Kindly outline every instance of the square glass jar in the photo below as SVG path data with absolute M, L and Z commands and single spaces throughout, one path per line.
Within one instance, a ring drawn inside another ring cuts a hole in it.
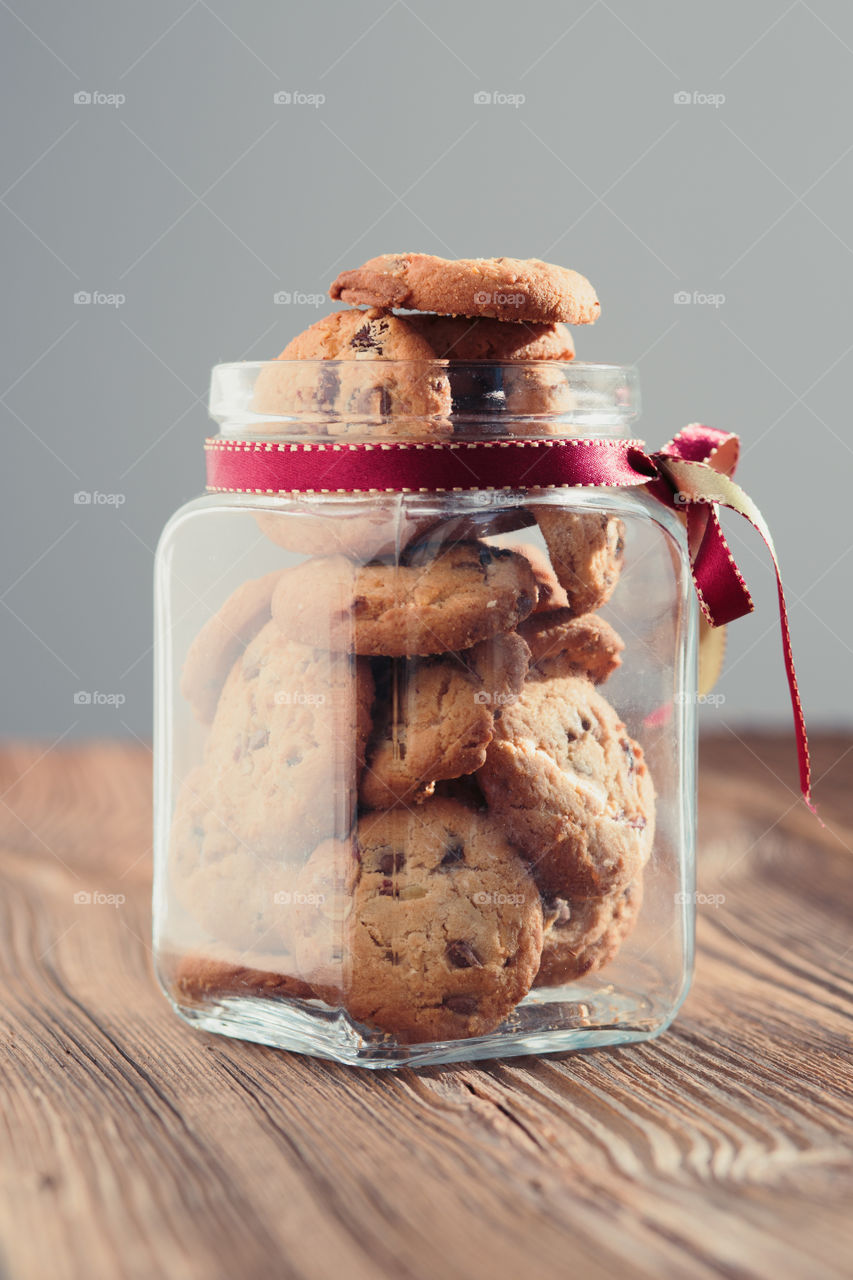
M 531 485 L 521 462 L 511 484 L 481 486 L 475 468 L 462 486 L 412 485 L 343 493 L 335 469 L 339 452 L 357 453 L 369 478 L 377 451 L 415 444 L 438 450 L 480 442 L 624 440 L 640 410 L 636 373 L 630 368 L 576 363 L 512 365 L 354 360 L 244 363 L 215 368 L 210 411 L 220 430 L 212 449 L 230 452 L 257 441 L 281 454 L 320 444 L 327 459 L 310 488 L 210 492 L 177 511 L 161 538 L 156 567 L 155 952 L 159 981 L 180 1017 L 201 1028 L 352 1064 L 385 1067 L 557 1051 L 648 1039 L 668 1027 L 686 993 L 692 964 L 695 803 L 696 608 L 682 520 L 641 488 Z M 451 413 L 427 413 L 410 388 L 450 386 Z

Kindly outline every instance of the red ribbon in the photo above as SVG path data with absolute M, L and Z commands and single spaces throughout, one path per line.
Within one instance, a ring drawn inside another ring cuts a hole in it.
M 647 454 L 641 440 L 554 439 L 364 443 L 326 442 L 289 443 L 212 438 L 206 441 L 208 491 L 259 494 L 335 495 L 541 489 L 568 487 L 645 487 L 658 501 L 684 515 L 693 577 L 702 610 L 711 626 L 721 626 L 752 611 L 753 602 L 724 536 L 717 513 L 720 505 L 740 513 L 759 531 L 771 555 L 776 575 L 785 666 L 792 701 L 802 794 L 812 811 L 809 749 L 792 654 L 786 601 L 771 535 L 757 507 L 732 478 L 739 455 L 738 437 L 695 423 L 685 428 L 658 453 Z

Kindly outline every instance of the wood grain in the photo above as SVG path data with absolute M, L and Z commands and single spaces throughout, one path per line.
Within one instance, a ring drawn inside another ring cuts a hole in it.
M 725 901 L 700 907 L 696 985 L 673 1030 L 655 1043 L 583 1054 L 375 1075 L 194 1032 L 176 1019 L 153 983 L 149 954 L 150 759 L 143 749 L 101 743 L 66 751 L 21 744 L 0 753 L 0 835 L 2 1004 L 0 1045 L 3 1193 L 0 1199 L 0 1276 L 15 1280 L 46 1277 L 333 1280 L 472 1280 L 549 1273 L 586 1277 L 835 1277 L 849 1274 L 853 1180 L 851 1066 L 853 846 L 852 739 L 835 736 L 817 740 L 814 761 L 825 829 L 798 803 L 790 740 L 726 735 L 703 743 L 700 891 Z M 79 891 L 125 896 L 120 905 L 74 903 Z

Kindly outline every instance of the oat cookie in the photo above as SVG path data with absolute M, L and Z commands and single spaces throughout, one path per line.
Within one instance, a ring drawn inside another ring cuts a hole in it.
M 361 804 L 368 809 L 385 809 L 401 801 L 412 806 L 433 792 L 435 782 L 472 773 L 485 761 L 486 750 L 503 707 L 520 692 L 528 667 L 528 648 L 516 633 L 503 633 L 462 652 L 425 659 L 390 659 L 383 663 L 384 670 L 378 678 L 373 727 L 359 793 Z
M 634 928 L 642 905 L 643 893 L 643 876 L 639 876 L 620 891 L 605 897 L 573 900 L 556 899 L 545 904 L 545 932 L 541 965 L 533 986 L 548 987 L 561 985 L 602 969 L 613 960 Z
M 545 323 L 566 322 L 573 324 L 593 323 L 601 307 L 590 282 L 576 272 L 535 259 L 494 258 L 449 260 L 424 253 L 383 254 L 352 270 L 342 272 L 329 288 L 330 296 L 352 304 L 405 309 L 454 316 L 490 316 L 503 321 Z
M 572 361 L 575 351 L 571 331 L 563 324 L 509 323 L 491 318 L 426 314 L 406 315 L 407 324 L 430 344 L 436 358 L 460 362 L 497 361 Z
M 487 751 L 486 763 L 476 775 L 491 810 L 530 862 L 544 895 L 571 899 L 600 896 L 617 891 L 636 877 L 650 855 L 654 830 L 654 791 L 641 747 L 631 739 L 614 710 L 587 680 L 569 676 L 527 682 L 519 698 L 504 710 Z
M 265 626 L 234 666 L 226 682 L 205 747 L 205 766 L 220 814 L 228 815 L 238 839 L 255 854 L 287 861 L 306 854 L 328 835 L 346 833 L 352 824 L 357 784 L 357 762 L 363 761 L 374 685 L 367 662 L 290 642 L 273 622 Z
M 472 540 L 451 545 L 423 544 L 409 551 L 406 564 L 375 563 L 359 566 L 341 556 L 313 560 L 283 572 L 273 597 L 272 614 L 282 631 L 296 642 L 372 656 L 421 656 L 465 649 L 500 632 L 511 630 L 532 610 L 537 597 L 533 574 L 525 557 Z
M 451 800 L 429 799 L 414 812 L 399 808 L 363 818 L 358 827 L 359 875 L 353 894 L 347 944 L 344 1003 L 354 1020 L 371 1024 L 409 1043 L 485 1035 L 501 1023 L 528 991 L 539 966 L 542 944 L 542 906 L 536 887 L 522 859 L 508 843 L 498 823 Z
M 229 671 L 246 646 L 270 618 L 272 593 L 279 574 L 277 570 L 260 578 L 246 581 L 231 594 L 217 613 L 206 622 L 191 645 L 186 658 L 181 679 L 181 693 L 190 704 L 199 720 L 208 724 L 213 718 L 219 697 Z
M 436 361 L 432 347 L 410 327 L 406 319 L 377 309 L 341 311 L 325 317 L 292 340 L 277 359 L 264 364 L 255 385 L 252 409 L 257 413 L 317 423 L 330 435 L 371 434 L 437 437 L 449 434 L 450 387 L 446 372 Z M 269 424 L 274 430 L 287 429 L 287 423 Z M 330 362 L 326 369 L 319 362 Z
M 570 608 L 559 608 L 534 613 L 519 624 L 518 633 L 527 643 L 531 653 L 530 680 L 559 676 L 585 676 L 595 684 L 603 683 L 621 663 L 621 654 L 624 649 L 624 643 L 609 623 L 596 614 L 574 616 Z
M 591 613 L 609 600 L 618 582 L 624 558 L 625 527 L 621 519 L 603 512 L 571 511 L 555 506 L 537 504 L 534 513 L 547 545 L 554 571 L 567 593 L 570 606 L 575 614 Z

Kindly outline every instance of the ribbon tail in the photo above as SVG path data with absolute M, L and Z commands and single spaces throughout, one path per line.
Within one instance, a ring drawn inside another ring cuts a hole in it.
M 687 507 L 689 537 L 691 523 L 699 519 L 705 526 L 696 548 L 693 567 L 703 611 L 713 625 L 719 625 L 750 610 L 751 599 L 727 545 L 714 508 L 717 503 L 737 512 L 750 522 L 763 539 L 770 553 L 776 577 L 785 670 L 791 699 L 798 756 L 800 787 L 807 806 L 817 816 L 817 810 L 811 799 L 811 767 L 807 733 L 793 658 L 787 606 L 778 559 L 770 530 L 757 506 L 734 480 L 705 463 L 657 455 L 656 461 L 676 492 L 678 503 Z

